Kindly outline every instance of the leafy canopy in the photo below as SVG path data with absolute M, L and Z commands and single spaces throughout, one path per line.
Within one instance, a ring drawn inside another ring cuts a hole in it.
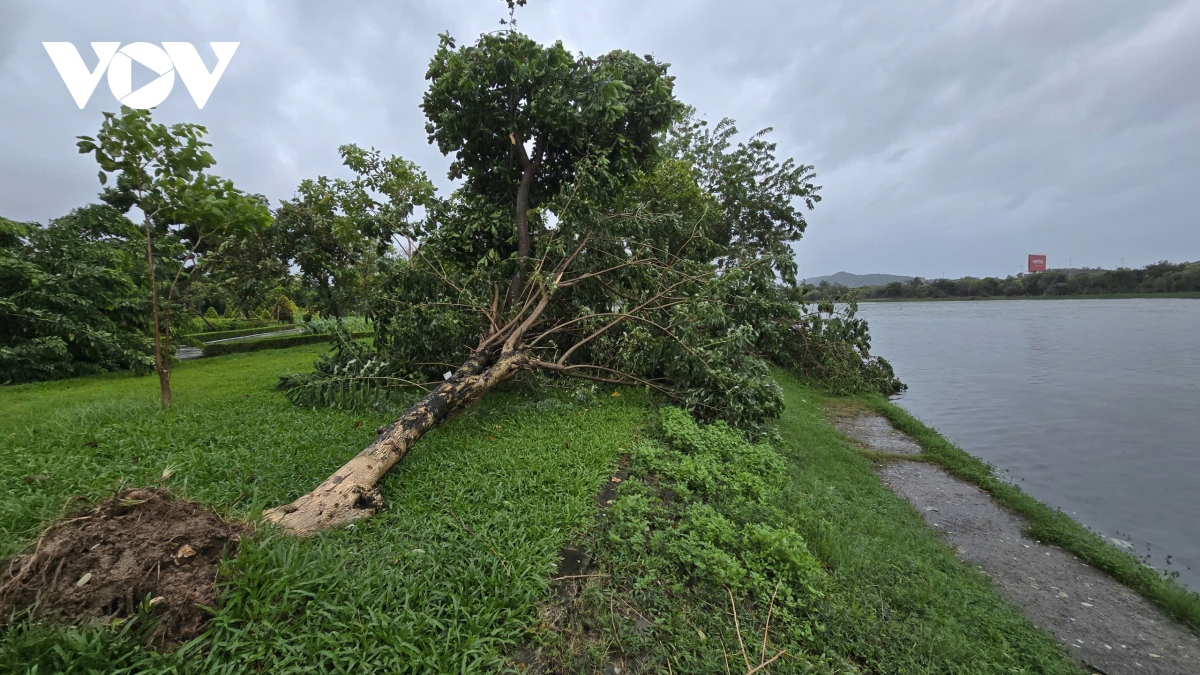
M 239 234 L 263 227 L 269 222 L 269 213 L 259 199 L 248 197 L 226 180 L 205 172 L 216 163 L 208 149 L 212 145 L 202 139 L 208 130 L 199 124 L 183 123 L 169 126 L 153 122 L 150 111 L 122 107 L 120 114 L 105 112 L 101 129 L 96 137 L 80 136 L 77 144 L 80 153 L 93 155 L 100 167 L 98 178 L 103 188 L 100 199 L 125 213 L 135 206 L 163 234 L 172 226 L 178 226 L 181 240 L 194 246 L 203 236 Z
M 547 47 L 514 30 L 482 35 L 475 44 L 459 47 L 450 35 L 443 35 L 425 77 L 431 82 L 422 102 L 429 138 L 444 154 L 453 155 L 448 177 L 462 180 L 457 216 L 449 226 L 470 258 L 483 252 L 480 262 L 504 260 L 519 252 L 523 258 L 531 253 L 530 240 L 521 252 L 521 220 L 543 208 L 556 212 L 565 208 L 564 187 L 582 201 L 603 204 L 650 164 L 658 152 L 658 136 L 683 110 L 673 95 L 674 78 L 667 75 L 667 65 L 620 50 L 595 58 L 571 55 L 559 41 Z M 535 219 L 529 238 L 546 231 L 545 219 Z
M 423 101 L 430 141 L 453 158 L 449 177 L 462 180 L 453 196 L 431 202 L 418 246 L 408 260 L 383 260 L 380 282 L 366 303 L 377 330 L 374 355 L 345 342 L 310 375 L 285 378 L 280 384 L 295 401 L 309 405 L 380 403 L 379 389 L 440 381 L 445 371 L 484 354 L 521 354 L 523 367 L 593 382 L 645 386 L 658 391 L 699 417 L 752 428 L 782 411 L 782 393 L 769 376 L 767 361 L 800 363 L 792 347 L 805 331 L 807 311 L 795 295 L 792 248 L 807 226 L 800 210 L 820 201 L 811 167 L 775 157 L 776 148 L 762 132 L 735 146 L 733 123 L 725 119 L 711 132 L 675 99 L 667 65 L 619 51 L 597 58 L 570 55 L 559 43 L 546 47 L 514 31 L 483 35 L 476 43 L 460 47 L 445 35 L 429 69 L 430 86 Z M 849 353 L 866 359 L 865 343 Z
M 282 204 L 276 212 L 272 234 L 282 260 L 299 268 L 302 286 L 316 293 L 322 312 L 339 317 L 358 308 L 363 293 L 374 277 L 374 263 L 389 251 L 398 236 L 410 242 L 421 235 L 420 222 L 412 219 L 415 209 L 428 205 L 434 199 L 434 186 L 415 164 L 396 156 L 385 158 L 376 149 L 366 150 L 354 145 L 344 145 L 339 149 L 345 165 L 355 173 L 353 180 L 331 179 L 324 176 L 303 181 L 292 199 Z
M 135 226 L 111 206 L 91 204 L 43 226 L 0 219 L 0 385 L 63 378 L 122 369 L 146 370 L 150 367 L 147 304 L 144 244 Z

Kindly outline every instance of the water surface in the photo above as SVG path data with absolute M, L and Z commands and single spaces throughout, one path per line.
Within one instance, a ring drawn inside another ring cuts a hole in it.
M 1133 543 L 1133 552 L 1156 567 L 1179 573 L 1179 581 L 1195 591 L 1200 587 L 1200 300 L 1180 299 L 1070 300 L 862 303 L 859 312 L 871 323 L 872 352 L 888 359 L 909 388 L 896 402 L 1042 501 L 1064 511 L 1102 535 Z

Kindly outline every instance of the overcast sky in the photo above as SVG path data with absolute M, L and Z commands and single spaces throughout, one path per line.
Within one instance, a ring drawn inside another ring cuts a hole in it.
M 620 47 L 671 63 L 679 97 L 713 121 L 732 116 L 744 133 L 772 125 L 782 154 L 815 166 L 825 199 L 809 217 L 809 231 L 796 248 L 802 277 L 844 270 L 928 276 L 1003 275 L 1020 271 L 1028 253 L 1047 253 L 1050 266 L 1139 266 L 1162 259 L 1200 259 L 1200 0 L 994 0 L 838 2 L 618 1 L 532 0 L 518 15 L 518 28 L 545 43 L 562 40 L 569 49 L 595 55 Z M 76 154 L 73 137 L 97 131 L 103 111 L 119 107 L 103 79 L 84 110 L 78 109 L 40 42 L 72 41 L 92 68 L 91 41 L 193 42 L 210 68 L 216 62 L 208 41 L 238 41 L 240 46 L 204 109 L 199 111 L 180 81 L 155 116 L 166 122 L 193 121 L 208 125 L 220 174 L 279 203 L 307 176 L 344 174 L 336 148 L 349 141 L 415 160 L 445 189 L 447 160 L 427 143 L 419 104 L 427 63 L 442 31 L 469 42 L 507 13 L 502 0 L 399 2 L 63 2 L 4 0 L 0 3 L 0 216 L 42 222 L 95 199 L 98 188 L 94 159 Z

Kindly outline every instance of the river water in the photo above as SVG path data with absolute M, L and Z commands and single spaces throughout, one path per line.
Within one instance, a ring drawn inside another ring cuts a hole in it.
M 1045 300 L 861 303 L 859 313 L 870 321 L 872 352 L 889 360 L 909 389 L 894 400 L 967 451 L 995 466 L 998 474 L 1014 482 L 1037 499 L 1062 510 L 1100 534 L 1133 544 L 1132 553 L 1159 569 L 1180 573 L 1178 580 L 1193 590 L 1200 590 L 1200 300 L 1187 299 Z

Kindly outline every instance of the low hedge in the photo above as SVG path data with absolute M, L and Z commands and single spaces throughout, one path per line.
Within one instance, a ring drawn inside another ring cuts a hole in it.
M 282 324 L 278 325 L 266 326 L 254 328 L 244 328 L 240 329 L 208 332 L 194 333 L 188 335 L 185 337 L 204 342 L 221 339 L 233 338 L 262 333 L 276 332 L 298 328 L 299 324 Z
M 331 339 L 331 334 L 300 334 L 265 338 L 257 340 L 222 343 L 207 345 L 202 349 L 205 357 L 273 349 L 281 349 L 297 346 L 327 342 Z M 357 332 L 350 335 L 355 339 L 362 339 L 372 337 L 374 332 Z
M 202 320 L 192 314 L 188 319 L 191 326 L 201 332 L 235 330 L 268 326 L 275 324 L 275 320 L 264 320 L 259 318 L 247 319 L 230 319 L 222 318 Z

